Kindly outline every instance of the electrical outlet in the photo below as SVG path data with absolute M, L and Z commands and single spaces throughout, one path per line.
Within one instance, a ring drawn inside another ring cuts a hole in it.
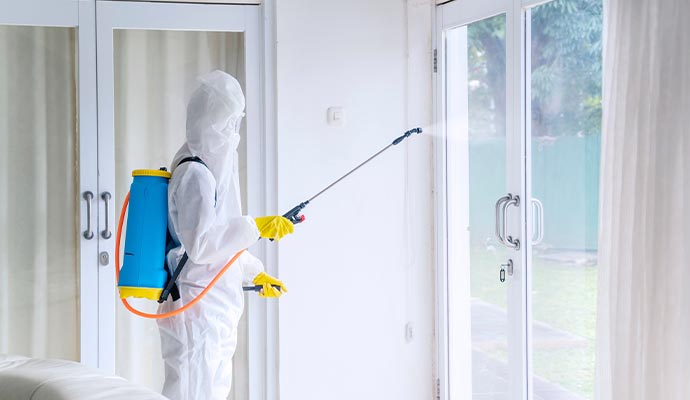
M 408 322 L 405 326 L 405 339 L 407 343 L 411 343 L 414 339 L 414 328 L 412 322 Z

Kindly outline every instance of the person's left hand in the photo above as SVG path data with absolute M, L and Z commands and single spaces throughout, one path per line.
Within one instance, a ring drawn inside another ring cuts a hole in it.
M 260 297 L 267 298 L 279 298 L 283 293 L 287 293 L 287 289 L 281 281 L 265 273 L 266 272 L 261 272 L 254 278 L 253 283 L 256 285 L 261 285 L 262 289 L 259 294 Z M 274 287 L 274 285 L 279 287 L 280 289 Z

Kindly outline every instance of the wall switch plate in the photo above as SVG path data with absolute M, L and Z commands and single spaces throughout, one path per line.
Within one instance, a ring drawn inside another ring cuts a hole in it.
M 329 107 L 327 110 L 327 121 L 328 125 L 333 126 L 342 126 L 344 123 L 344 109 L 341 107 Z

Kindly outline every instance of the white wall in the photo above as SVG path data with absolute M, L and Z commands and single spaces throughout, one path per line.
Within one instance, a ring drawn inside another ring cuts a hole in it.
M 280 399 L 431 399 L 434 395 L 434 306 L 432 237 L 431 86 L 431 17 L 433 0 L 279 0 L 277 5 L 278 175 L 280 212 L 306 199 L 410 127 L 423 126 L 427 131 L 385 154 L 313 202 L 305 211 L 307 222 L 296 227 L 296 234 L 281 242 L 279 256 L 280 274 L 290 291 L 280 299 Z M 326 125 L 326 109 L 330 106 L 345 107 L 346 123 L 341 128 Z M 406 325 L 412 325 L 414 339 L 406 341 Z

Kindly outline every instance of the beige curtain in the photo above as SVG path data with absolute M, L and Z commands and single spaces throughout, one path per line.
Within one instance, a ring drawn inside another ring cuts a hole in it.
M 75 73 L 76 69 L 75 29 L 70 28 L 48 28 L 0 26 L 0 353 L 79 360 L 79 354 L 79 276 L 78 179 L 77 118 Z
M 186 105 L 188 99 L 197 86 L 196 76 L 219 68 L 235 76 L 244 85 L 244 58 L 243 35 L 239 33 L 185 32 L 118 30 L 114 34 L 115 86 L 115 113 L 116 201 L 119 209 L 131 183 L 132 169 L 169 167 L 173 156 L 184 140 Z M 158 330 L 155 322 L 134 316 L 118 304 L 117 315 L 117 373 L 130 380 L 147 385 L 155 390 L 161 390 L 163 378 L 163 368 Z M 246 399 L 248 390 L 246 337 L 247 325 L 245 316 L 240 324 L 240 340 L 234 360 L 234 380 L 230 399 Z M 246 197 L 246 132 L 242 132 L 243 141 L 240 148 L 242 187 Z M 135 302 L 134 306 L 155 313 L 156 304 L 149 301 Z
M 604 54 L 604 107 L 602 152 L 600 262 L 598 307 L 597 398 L 604 400 L 681 400 L 690 399 L 690 258 L 690 90 L 690 5 L 687 0 L 609 0 L 605 18 L 607 36 Z

